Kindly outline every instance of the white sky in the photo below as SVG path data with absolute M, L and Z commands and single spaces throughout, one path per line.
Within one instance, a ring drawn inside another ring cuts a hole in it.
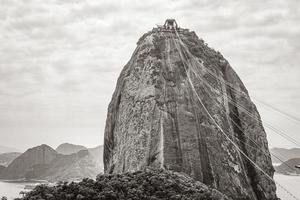
M 300 13 L 300 0 L 183 0 L 155 1 L 127 0 L 117 1 L 79 0 L 0 0 L 0 145 L 10 146 L 22 149 L 45 143 L 55 147 L 61 143 L 67 142 L 91 146 L 102 144 L 107 108 L 115 86 L 117 78 L 122 68 L 129 59 L 139 38 L 157 24 L 163 24 L 166 18 L 175 18 L 180 26 L 193 30 L 212 47 L 222 53 L 243 80 L 250 94 L 300 118 Z M 268 121 L 286 131 L 286 133 L 300 141 L 299 126 L 257 104 L 263 119 Z M 293 145 L 267 129 L 270 146 L 293 147 Z

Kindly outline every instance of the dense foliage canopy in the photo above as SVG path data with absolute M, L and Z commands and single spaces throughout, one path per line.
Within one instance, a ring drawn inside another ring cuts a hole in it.
M 160 199 L 171 200 L 213 200 L 222 199 L 225 197 L 215 190 L 209 188 L 201 183 L 194 180 L 182 174 L 158 169 L 147 169 L 132 173 L 116 174 L 110 175 L 104 174 L 97 177 L 96 181 L 91 179 L 85 179 L 78 183 L 73 182 L 69 183 L 60 183 L 55 186 L 40 185 L 23 197 L 16 200 L 116 200 L 118 199 L 123 200 L 139 200 L 143 199 L 148 200 L 156 200 Z

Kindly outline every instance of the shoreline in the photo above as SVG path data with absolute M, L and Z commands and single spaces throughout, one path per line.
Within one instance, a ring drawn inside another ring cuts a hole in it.
M 13 183 L 45 183 L 49 184 L 52 183 L 46 180 L 32 179 L 31 179 L 0 179 L 0 182 Z

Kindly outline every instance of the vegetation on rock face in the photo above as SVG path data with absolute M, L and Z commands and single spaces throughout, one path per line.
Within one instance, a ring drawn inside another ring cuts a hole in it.
M 226 200 L 227 198 L 219 192 L 213 189 L 208 188 L 206 185 L 196 181 L 189 177 L 182 174 L 158 169 L 152 169 L 148 168 L 144 170 L 131 173 L 107 175 L 99 175 L 95 181 L 91 179 L 85 179 L 78 183 L 60 183 L 57 185 L 52 187 L 44 185 L 37 186 L 34 190 L 30 192 L 22 198 L 16 199 L 17 200 L 62 200 L 66 199 L 71 200 L 141 200 L 156 200 L 160 199 L 171 200 Z

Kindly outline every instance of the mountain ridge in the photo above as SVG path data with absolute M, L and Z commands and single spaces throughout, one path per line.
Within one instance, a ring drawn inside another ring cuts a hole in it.
M 68 155 L 58 153 L 51 147 L 47 145 L 43 144 L 42 145 L 30 148 L 14 160 L 5 168 L 1 168 L 0 178 L 5 179 L 11 180 L 20 179 L 39 179 L 46 180 L 51 182 L 62 181 L 67 181 L 78 180 L 86 177 L 89 178 L 94 178 L 103 171 L 101 163 L 99 162 L 101 155 L 98 147 L 93 148 L 90 150 L 87 148 L 71 154 L 66 154 Z M 78 145 L 71 145 L 78 149 Z
M 9 153 L 4 153 L 0 154 L 0 165 L 7 167 L 12 161 L 22 154 L 23 153 L 15 152 L 7 152 Z
M 30 148 L 27 150 L 13 161 L 11 162 L 7 168 L 2 171 L 1 176 L 2 179 L 16 179 L 25 178 L 27 172 L 32 166 L 41 164 L 42 165 L 48 164 L 56 157 L 57 153 L 56 151 L 49 146 L 44 144 L 41 145 L 36 147 Z
M 87 148 L 85 146 L 72 144 L 70 143 L 63 143 L 61 144 L 55 149 L 58 153 L 66 155 L 72 154 L 77 152 L 81 150 L 86 150 Z

